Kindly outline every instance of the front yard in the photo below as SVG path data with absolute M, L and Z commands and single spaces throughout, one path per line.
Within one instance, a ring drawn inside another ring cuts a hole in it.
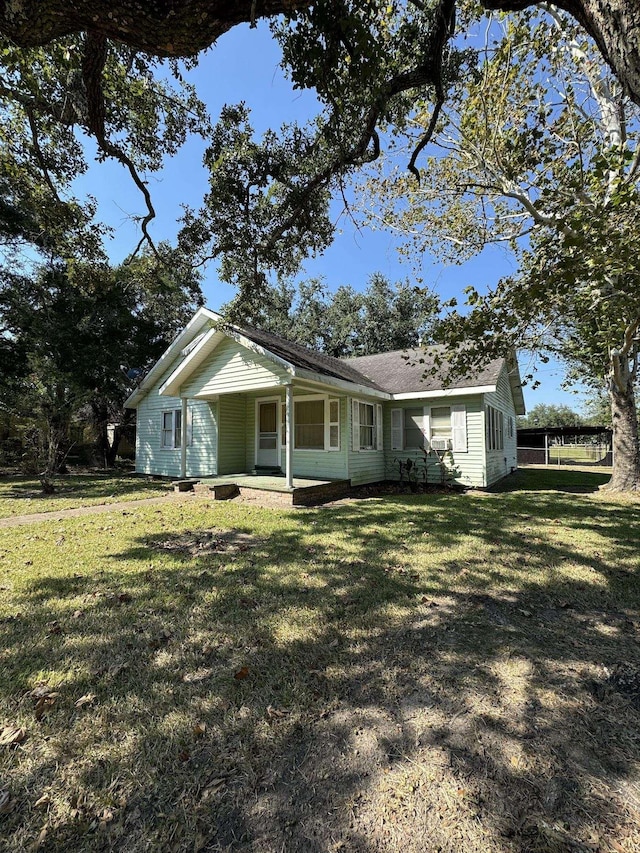
M 169 486 L 167 481 L 155 481 L 150 478 L 130 476 L 120 476 L 110 472 L 103 475 L 72 475 L 58 478 L 55 483 L 56 491 L 50 495 L 43 495 L 39 480 L 28 477 L 0 477 L 0 518 L 44 512 L 57 511 L 86 506 L 155 497 L 166 493 Z
M 523 471 L 498 493 L 390 495 L 304 511 L 270 510 L 244 504 L 192 500 L 0 530 L 0 744 L 0 835 L 7 851 L 295 851 L 513 853 L 640 850 L 640 506 L 637 500 L 606 497 L 580 472 Z

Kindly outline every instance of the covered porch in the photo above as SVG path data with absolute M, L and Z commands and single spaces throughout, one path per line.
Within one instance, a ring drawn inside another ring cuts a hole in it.
M 285 476 L 240 473 L 200 479 L 192 484 L 195 492 L 202 496 L 212 497 L 216 500 L 227 500 L 239 496 L 258 499 L 266 493 L 273 497 L 277 497 L 277 502 L 285 506 L 306 506 L 340 498 L 346 495 L 350 487 L 349 480 L 322 480 L 294 477 L 291 487 L 287 486 Z

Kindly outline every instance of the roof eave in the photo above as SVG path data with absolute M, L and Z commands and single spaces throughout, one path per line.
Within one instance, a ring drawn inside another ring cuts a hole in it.
M 126 400 L 124 406 L 126 408 L 136 408 L 140 402 L 167 368 L 170 362 L 179 352 L 203 327 L 209 320 L 218 321 L 221 316 L 202 306 L 176 337 L 147 374 L 139 385 Z
M 479 394 L 495 392 L 497 387 L 494 383 L 493 385 L 471 386 L 466 386 L 458 388 L 441 388 L 428 391 L 410 392 L 394 393 L 389 396 L 391 400 L 396 401 L 442 397 L 461 396 L 468 396 L 474 394 Z

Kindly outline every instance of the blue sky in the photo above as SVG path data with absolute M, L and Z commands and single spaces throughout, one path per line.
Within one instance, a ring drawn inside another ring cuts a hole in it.
M 187 76 L 194 82 L 214 121 L 223 105 L 244 100 L 250 108 L 252 125 L 259 132 L 292 120 L 304 121 L 316 112 L 313 93 L 293 91 L 279 65 L 279 50 L 271 37 L 266 23 L 262 22 L 254 30 L 246 26 L 237 27 L 225 35 L 202 59 L 199 67 Z M 414 265 L 401 262 L 397 249 L 399 244 L 390 233 L 356 228 L 351 220 L 342 214 L 342 203 L 333 205 L 338 234 L 333 244 L 322 256 L 308 260 L 302 277 L 323 276 L 331 290 L 345 283 L 362 290 L 372 272 L 381 272 L 392 281 L 414 276 Z M 142 199 L 124 169 L 116 163 L 94 164 L 76 186 L 78 191 L 92 194 L 98 200 L 98 216 L 115 230 L 107 249 L 113 262 L 121 262 L 133 249 L 139 240 L 139 231 L 132 217 L 144 212 Z M 157 214 L 150 230 L 155 240 L 175 238 L 182 205 L 198 206 L 206 187 L 207 175 L 202 163 L 203 141 L 194 139 L 189 141 L 177 156 L 167 160 L 162 172 L 147 176 Z M 515 270 L 513 260 L 503 248 L 492 247 L 466 263 L 456 266 L 445 266 L 426 254 L 421 261 L 421 274 L 424 284 L 432 287 L 444 298 L 460 296 L 464 287 L 471 284 L 481 290 Z M 536 374 L 541 386 L 537 389 L 525 388 L 525 398 L 528 410 L 538 403 L 563 403 L 580 410 L 583 398 L 559 389 L 563 371 L 552 363 Z M 232 289 L 218 281 L 215 267 L 207 268 L 203 290 L 208 307 L 215 310 L 234 296 Z M 526 372 L 526 357 L 521 357 L 521 371 Z

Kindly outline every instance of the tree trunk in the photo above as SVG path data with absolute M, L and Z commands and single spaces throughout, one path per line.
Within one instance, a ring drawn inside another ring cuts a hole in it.
M 609 491 L 627 492 L 640 490 L 640 454 L 638 428 L 638 419 L 635 401 L 633 378 L 630 371 L 626 371 L 625 381 L 622 388 L 615 381 L 611 381 L 609 390 L 613 429 L 613 471 L 611 479 L 603 488 Z
M 640 104 L 640 5 L 634 0 L 553 0 L 555 5 L 571 14 L 595 40 L 603 56 L 623 85 L 628 95 L 636 104 Z M 542 4 L 537 0 L 482 0 L 482 4 L 487 10 L 516 11 L 532 6 Z

